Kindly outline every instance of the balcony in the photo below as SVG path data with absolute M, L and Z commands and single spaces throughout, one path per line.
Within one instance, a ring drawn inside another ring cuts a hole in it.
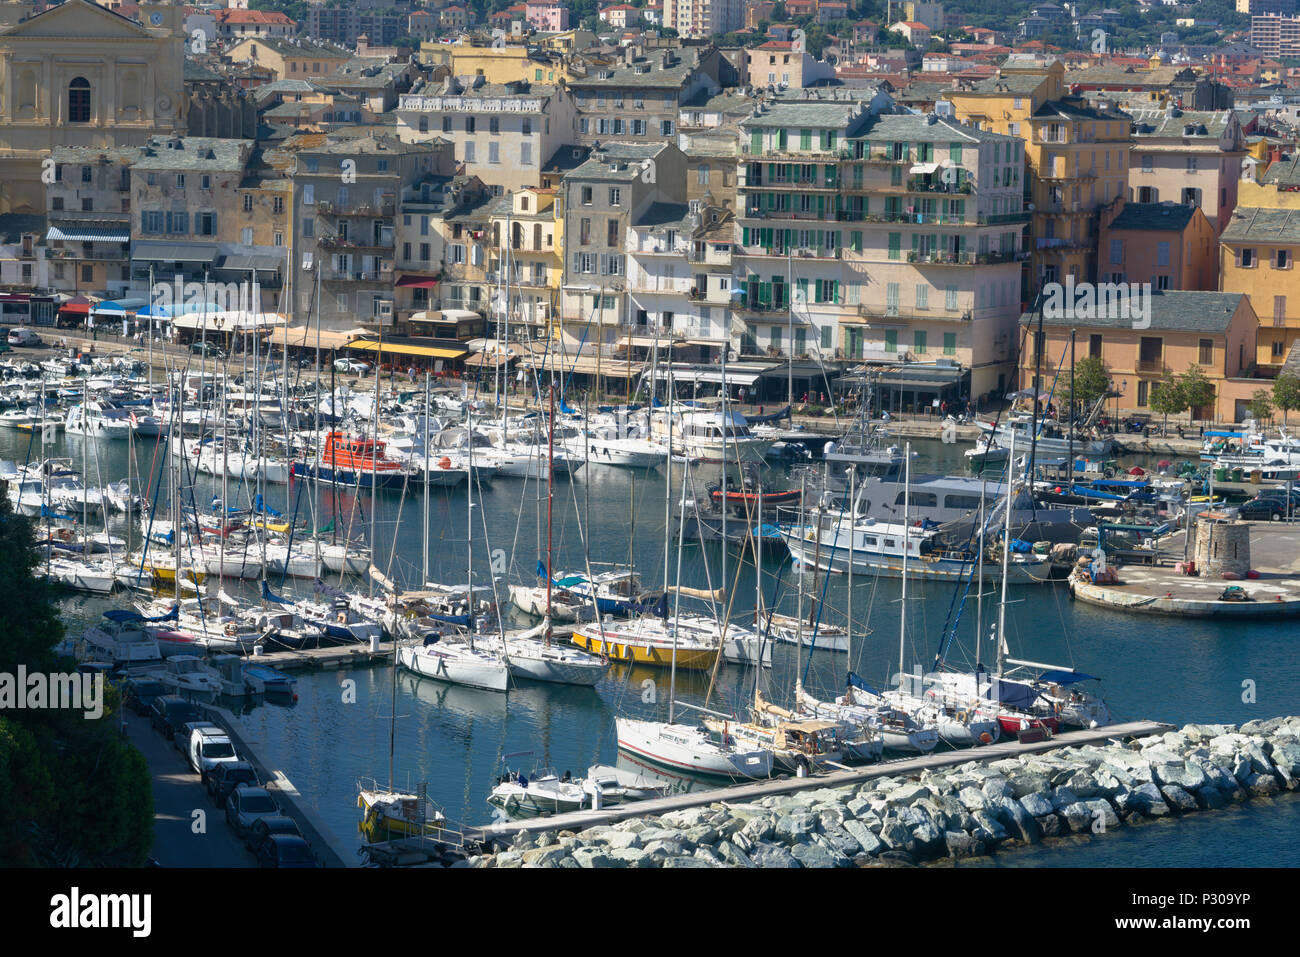
M 1064 253 L 1079 251 L 1090 251 L 1095 249 L 1095 243 L 1084 240 L 1077 240 L 1065 238 L 1045 237 L 1038 237 L 1035 241 L 1036 247 L 1040 252 L 1047 250 Z
M 860 317 L 871 320 L 889 320 L 922 319 L 932 321 L 943 321 L 966 322 L 972 321 L 973 315 L 971 310 L 921 309 L 890 304 L 858 304 L 857 313 Z
M 1026 210 L 1021 212 L 1001 214 L 978 214 L 977 221 L 979 225 L 996 225 L 1029 222 L 1032 216 L 1031 212 Z
M 323 249 L 332 250 L 390 250 L 394 248 L 394 242 L 392 237 L 381 237 L 377 240 L 372 237 L 373 242 L 350 238 L 343 238 L 336 236 L 327 236 L 318 239 L 318 246 Z
M 366 282 L 375 283 L 382 282 L 391 283 L 393 279 L 393 269 L 391 263 L 387 263 L 376 270 L 341 270 L 328 268 L 321 271 L 321 277 L 323 282 Z
M 1148 373 L 1162 373 L 1164 366 L 1163 360 L 1159 358 L 1153 359 L 1139 359 L 1136 364 L 1136 371 Z
M 823 163 L 836 161 L 842 158 L 842 150 L 838 148 L 826 149 L 818 147 L 810 147 L 806 149 L 791 146 L 787 143 L 786 147 L 764 147 L 757 151 L 753 150 L 751 143 L 744 143 L 741 147 L 741 155 L 768 158 L 787 158 L 814 161 Z
M 318 213 L 325 215 L 356 217 L 390 217 L 394 215 L 395 209 L 395 198 L 389 195 L 377 204 L 373 202 L 340 203 L 335 201 L 320 201 L 315 204 Z
M 920 177 L 907 180 L 906 191 L 913 193 L 938 193 L 970 195 L 973 191 L 973 184 L 968 180 L 958 184 L 932 180 Z

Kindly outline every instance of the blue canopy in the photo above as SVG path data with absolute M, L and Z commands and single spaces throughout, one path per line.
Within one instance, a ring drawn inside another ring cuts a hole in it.
M 262 579 L 261 584 L 262 599 L 284 605 L 289 605 L 294 604 L 290 601 L 278 596 L 271 592 L 266 581 Z
M 170 611 L 163 615 L 155 617 L 145 617 L 140 612 L 130 609 L 110 609 L 102 613 L 103 617 L 111 621 L 120 623 L 135 622 L 143 622 L 154 623 L 179 619 L 179 607 L 174 605 Z
M 792 406 L 788 405 L 783 408 L 775 412 L 761 415 L 746 415 L 745 418 L 748 423 L 764 423 L 786 418 L 790 416 Z
M 1039 676 L 1039 680 L 1062 685 L 1075 683 L 1087 680 L 1101 680 L 1093 676 L 1082 673 L 1058 670 L 1049 670 Z
M 874 695 L 878 695 L 880 693 L 868 685 L 854 672 L 850 671 L 848 674 L 848 686 L 865 691 Z
M 470 616 L 448 615 L 430 613 L 425 616 L 433 620 L 454 624 L 467 627 L 472 625 L 472 620 Z
M 257 493 L 255 497 L 254 508 L 257 511 L 262 512 L 273 517 L 281 517 L 283 513 L 265 504 L 263 497 L 261 493 Z
M 559 404 L 559 408 L 562 413 L 571 415 L 575 415 L 579 414 L 577 410 L 575 410 L 568 406 L 567 402 L 562 398 Z
M 1031 686 L 1024 684 L 1003 679 L 995 679 L 984 694 L 985 698 L 998 701 L 1005 705 L 1022 710 L 1028 710 L 1039 697 L 1039 692 Z

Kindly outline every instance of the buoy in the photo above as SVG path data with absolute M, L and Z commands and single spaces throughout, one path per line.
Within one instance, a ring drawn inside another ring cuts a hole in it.
M 297 702 L 299 697 L 297 693 L 295 692 L 292 697 L 292 701 Z
M 439 467 L 445 470 L 451 468 L 451 461 L 449 457 L 444 456 L 439 462 Z

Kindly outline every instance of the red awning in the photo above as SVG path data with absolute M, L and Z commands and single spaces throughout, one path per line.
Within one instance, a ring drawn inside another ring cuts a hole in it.
M 432 288 L 436 286 L 438 282 L 436 278 L 416 275 L 408 275 L 400 277 L 395 285 L 399 287 L 428 288 Z
M 69 313 L 87 315 L 91 312 L 91 303 L 66 302 L 59 307 L 59 311 Z

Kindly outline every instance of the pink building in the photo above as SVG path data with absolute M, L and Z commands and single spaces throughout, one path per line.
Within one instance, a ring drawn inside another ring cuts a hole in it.
M 533 2 L 525 3 L 525 19 L 529 26 L 540 32 L 561 32 L 569 29 L 569 9 L 558 2 Z

